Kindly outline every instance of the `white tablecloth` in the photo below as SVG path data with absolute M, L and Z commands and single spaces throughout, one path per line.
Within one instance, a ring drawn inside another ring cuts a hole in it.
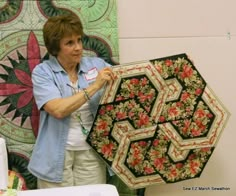
M 8 162 L 7 157 L 6 144 L 4 139 L 2 138 L 0 138 L 0 189 L 6 189 L 8 184 Z
M 115 186 L 106 184 L 100 184 L 98 185 L 88 185 L 72 187 L 59 188 L 41 189 L 36 190 L 20 191 L 17 194 L 17 196 L 119 196 L 118 192 Z

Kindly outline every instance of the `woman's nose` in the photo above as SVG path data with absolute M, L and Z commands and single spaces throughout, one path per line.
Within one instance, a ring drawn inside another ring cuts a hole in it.
M 76 50 L 78 50 L 82 49 L 82 42 L 76 42 L 75 47 Z

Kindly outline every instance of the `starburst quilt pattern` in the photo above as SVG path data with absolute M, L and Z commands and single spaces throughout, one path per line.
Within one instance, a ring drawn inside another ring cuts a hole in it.
M 99 155 L 110 167 L 125 184 L 134 189 L 146 187 L 153 184 L 174 183 L 180 181 L 199 177 L 213 152 L 216 145 L 225 126 L 230 114 L 214 93 L 186 54 L 178 54 L 176 55 L 154 59 L 148 61 L 119 65 L 112 68 L 117 78 L 113 83 L 108 84 L 101 100 L 94 123 L 88 136 L 87 141 Z
M 7 146 L 9 154 L 8 158 L 10 168 L 15 171 L 23 177 L 26 183 L 26 189 L 36 189 L 37 179 L 28 171 L 27 167 L 34 145 L 38 133 L 39 113 L 37 109 L 33 95 L 31 77 L 32 70 L 41 62 L 49 57 L 44 44 L 42 30 L 44 24 L 50 16 L 65 14 L 72 12 L 78 15 L 84 27 L 84 36 L 82 40 L 84 49 L 84 55 L 89 56 L 97 56 L 103 59 L 112 65 L 117 64 L 119 60 L 118 41 L 118 36 L 116 0 L 101 0 L 97 1 L 85 0 L 57 0 L 53 1 L 49 0 L 16 0 L 12 1 L 0 1 L 0 136 L 6 139 Z

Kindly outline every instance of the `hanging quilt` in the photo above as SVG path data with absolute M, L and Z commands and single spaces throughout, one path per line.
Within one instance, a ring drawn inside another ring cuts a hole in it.
M 27 189 L 36 189 L 36 178 L 28 171 L 27 167 L 38 132 L 39 113 L 36 106 L 32 90 L 31 74 L 34 67 L 42 61 L 48 58 L 48 54 L 44 45 L 42 31 L 43 26 L 49 17 L 57 15 L 66 14 L 72 12 L 78 15 L 84 27 L 84 35 L 83 39 L 84 55 L 89 56 L 98 56 L 113 65 L 117 64 L 119 59 L 118 42 L 117 11 L 116 0 L 100 0 L 98 1 L 84 0 L 26 0 L 0 1 L 0 136 L 6 139 L 9 155 L 9 168 L 18 172 L 25 180 Z
M 141 188 L 154 184 L 173 183 L 184 180 L 199 177 L 211 156 L 229 117 L 229 113 L 200 74 L 192 62 L 185 53 L 172 56 L 141 62 L 136 62 L 112 67 L 117 79 L 113 82 L 108 84 L 99 105 L 98 111 L 92 127 L 87 139 L 87 141 L 92 147 L 119 177 L 125 184 L 134 189 Z

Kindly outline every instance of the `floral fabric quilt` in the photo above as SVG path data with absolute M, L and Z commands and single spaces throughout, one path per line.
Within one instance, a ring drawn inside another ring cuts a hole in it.
M 199 177 L 211 156 L 229 117 L 229 113 L 208 85 L 186 54 L 177 54 L 177 55 L 140 62 L 114 66 L 112 68 L 118 78 L 106 87 L 98 109 L 97 114 L 92 127 L 86 140 L 110 167 L 119 178 L 128 186 L 135 189 L 146 187 L 155 184 L 172 183 L 188 179 Z

